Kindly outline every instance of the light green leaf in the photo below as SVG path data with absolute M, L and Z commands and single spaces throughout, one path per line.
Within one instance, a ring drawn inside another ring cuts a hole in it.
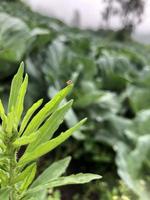
M 15 118 L 14 113 L 12 108 L 12 111 L 8 113 L 7 120 L 6 132 L 11 136 L 13 131 L 13 128 L 15 128 L 15 122 L 14 124 L 15 119 L 14 121 Z
M 8 179 L 9 179 L 9 175 L 8 172 L 4 171 L 5 170 L 0 169 L 0 175 L 1 185 L 4 185 L 2 184 L 7 185 Z
M 37 168 L 35 163 L 31 165 L 30 169 L 30 173 L 28 173 L 23 182 L 20 188 L 18 189 L 21 191 L 25 191 L 32 182 L 35 177 L 36 171 Z
M 6 146 L 3 141 L 4 140 L 0 139 L 0 148 L 2 151 L 6 150 Z M 0 134 L 2 134 L 1 131 Z M 3 137 L 2 135 L 1 137 Z
M 10 112 L 13 106 L 14 107 L 15 107 L 19 92 L 23 79 L 24 68 L 24 64 L 22 62 L 21 64 L 16 75 L 14 77 L 12 81 L 10 93 L 8 107 L 8 112 Z
M 0 192 L 0 199 L 3 200 L 9 200 L 9 193 L 10 189 L 8 188 L 4 188 L 2 189 L 1 187 Z
M 33 183 L 31 186 L 32 188 L 37 186 L 39 185 L 46 184 L 46 183 L 59 177 L 64 173 L 70 162 L 71 158 L 72 157 L 67 157 L 67 158 L 60 160 L 56 162 L 55 162 L 50 166 L 39 176 L 38 177 Z
M 34 163 L 32 164 L 27 167 L 19 174 L 15 180 L 16 183 L 22 181 L 26 179 L 26 178 L 31 172 L 35 167 L 36 169 L 36 163 Z
M 86 173 L 88 174 L 79 173 L 79 174 L 67 176 L 68 177 L 59 177 L 58 179 L 51 181 L 47 184 L 46 185 L 51 188 L 71 184 L 82 184 L 90 182 L 90 181 L 99 179 L 102 177 L 99 175 L 94 174 Z
M 27 192 L 27 194 L 28 194 L 32 193 L 37 192 L 45 188 L 52 188 L 60 186 L 68 185 L 73 184 L 82 184 L 90 182 L 90 181 L 99 179 L 102 177 L 99 175 L 94 174 L 86 173 L 88 174 L 79 173 L 79 174 L 67 176 L 68 177 L 60 177 L 57 179 L 53 180 L 46 184 L 38 186 L 34 188 L 29 189 Z
M 66 114 L 64 118 L 66 123 L 68 127 L 71 127 L 79 121 L 73 109 L 71 108 Z M 49 87 L 49 89 L 48 94 L 50 98 L 53 98 L 54 95 L 58 93 L 56 92 L 60 91 L 53 86 Z M 82 131 L 77 131 L 73 133 L 73 137 L 78 140 L 82 140 L 86 138 L 85 137 L 81 132 Z M 63 102 L 66 103 L 67 101 L 68 100 L 64 99 Z M 74 80 L 74 78 L 70 79 L 73 80 Z M 59 88 L 61 88 L 60 85 Z
M 0 98 L 0 117 L 1 115 L 1 114 L 5 114 L 5 112 L 2 101 L 1 100 Z
M 76 124 L 76 125 L 65 132 L 61 134 L 57 137 L 47 142 L 46 142 L 38 147 L 33 151 L 25 153 L 20 159 L 18 163 L 18 165 L 23 165 L 38 158 L 52 150 L 62 143 L 71 136 L 73 132 L 80 128 L 86 120 L 87 119 L 83 119 L 83 120 Z
M 7 124 L 7 115 L 6 117 L 5 112 L 1 99 L 0 102 L 0 117 L 2 120 L 2 125 L 4 129 L 6 128 Z
M 42 189 L 42 190 L 38 192 L 33 194 L 32 196 L 30 195 L 28 195 L 24 196 L 22 200 L 49 200 L 47 196 L 47 189 Z
M 68 95 L 71 90 L 73 86 L 71 83 L 70 85 L 69 85 L 55 95 L 55 97 L 44 106 L 31 121 L 29 125 L 27 127 L 24 133 L 24 135 L 27 135 L 31 133 L 32 132 L 36 131 L 43 122 L 51 113 L 55 111 L 62 100 Z
M 2 114 L 1 113 L 2 123 L 2 127 L 4 131 L 7 127 L 7 123 L 8 119 L 6 115 Z
M 26 75 L 24 80 L 20 88 L 17 99 L 16 104 L 14 110 L 17 117 L 17 126 L 19 122 L 23 111 L 24 105 L 24 99 L 26 92 L 28 84 L 28 75 Z
M 58 128 L 61 123 L 62 123 L 65 115 L 70 108 L 71 108 L 73 101 L 71 100 L 60 108 L 55 111 L 44 124 L 38 131 L 38 136 L 35 142 L 29 145 L 26 151 L 26 152 L 30 151 L 30 152 L 34 150 L 36 148 L 41 144 L 47 141 L 52 138 L 52 137 L 54 133 Z
M 15 147 L 19 147 L 20 146 L 29 144 L 36 140 L 38 135 L 37 136 L 37 132 L 35 132 L 33 133 L 28 136 L 22 136 L 22 137 L 15 140 L 15 142 L 13 142 L 13 144 Z
M 43 101 L 43 99 L 41 99 L 39 100 L 31 106 L 31 107 L 27 112 L 21 124 L 20 131 L 19 130 L 19 135 L 21 135 L 26 127 L 30 119 L 36 110 L 39 108 Z

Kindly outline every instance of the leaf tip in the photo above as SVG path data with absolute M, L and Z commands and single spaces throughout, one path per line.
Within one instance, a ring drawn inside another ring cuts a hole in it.
M 25 74 L 25 79 L 24 79 L 27 83 L 29 78 L 28 74 Z
M 85 118 L 81 120 L 80 123 L 83 124 L 87 121 L 87 118 Z
M 18 70 L 18 74 L 22 74 L 20 75 L 23 76 L 24 70 L 24 62 L 21 62 L 21 63 Z
M 23 68 L 24 70 L 24 64 L 23 60 L 20 64 L 20 68 Z
M 72 107 L 72 105 L 74 101 L 73 99 L 72 99 L 68 101 L 68 105 L 69 103 Z

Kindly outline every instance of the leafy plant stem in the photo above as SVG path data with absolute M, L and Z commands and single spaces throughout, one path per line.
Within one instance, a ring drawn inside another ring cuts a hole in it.
M 14 182 L 16 175 L 16 150 L 13 145 L 12 142 L 13 141 L 12 138 L 7 138 L 6 143 L 7 150 L 8 154 L 9 164 L 8 169 L 9 179 L 8 183 L 10 184 L 8 184 L 10 188 L 9 196 L 10 200 L 17 200 L 17 191 L 15 185 L 15 180 Z

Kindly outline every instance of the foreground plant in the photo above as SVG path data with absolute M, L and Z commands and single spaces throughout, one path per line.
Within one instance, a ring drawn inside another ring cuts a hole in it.
M 88 174 L 81 174 L 66 176 L 61 176 L 65 171 L 70 161 L 70 156 L 64 159 L 56 162 L 49 167 L 41 174 L 35 178 L 37 169 L 36 161 L 42 156 L 55 148 L 71 136 L 73 132 L 80 128 L 87 119 L 84 119 L 68 130 L 62 133 L 58 136 L 52 139 L 55 132 L 63 121 L 65 115 L 72 105 L 72 100 L 59 107 L 59 105 L 71 90 L 73 85 L 71 84 L 66 87 L 62 90 L 40 110 L 39 109 L 42 103 L 42 99 L 37 102 L 28 110 L 22 120 L 22 116 L 24 107 L 24 99 L 28 84 L 28 76 L 24 74 L 24 68 L 22 63 L 12 82 L 7 112 L 5 112 L 2 102 L 0 100 L 0 116 L 2 120 L 2 125 L 0 131 L 0 155 L 1 153 L 0 162 L 0 199 L 7 200 L 46 200 L 47 189 L 51 189 L 55 187 L 70 184 L 86 183 L 94 179 L 99 179 L 100 175 Z M 26 147 L 25 151 L 21 157 L 18 157 L 18 152 L 20 152 L 20 148 L 25 145 Z

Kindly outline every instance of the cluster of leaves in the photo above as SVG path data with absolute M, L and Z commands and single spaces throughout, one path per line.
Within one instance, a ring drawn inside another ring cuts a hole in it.
M 130 40 L 123 43 L 118 42 L 112 37 L 104 37 L 105 33 L 101 32 L 81 31 L 74 28 L 68 28 L 62 23 L 53 19 L 46 18 L 34 13 L 20 3 L 7 3 L 3 0 L 0 6 L 0 22 L 1 26 L 0 35 L 0 79 L 4 86 L 0 88 L 0 92 L 7 94 L 7 86 L 6 82 L 9 76 L 14 73 L 16 65 L 23 57 L 27 65 L 27 70 L 31 77 L 31 83 L 29 89 L 29 96 L 28 101 L 30 105 L 33 101 L 33 97 L 37 100 L 41 95 L 51 99 L 63 86 L 65 82 L 70 78 L 74 83 L 75 87 L 71 95 L 76 100 L 73 109 L 69 111 L 65 118 L 68 126 L 71 126 L 84 116 L 89 118 L 88 122 L 81 133 L 77 131 L 74 135 L 75 139 L 82 140 L 82 145 L 76 145 L 75 157 L 80 160 L 88 154 L 88 162 L 93 162 L 97 166 L 96 170 L 106 161 L 110 166 L 113 162 L 110 150 L 105 151 L 111 147 L 115 154 L 115 161 L 118 173 L 127 186 L 131 189 L 142 199 L 147 200 L 149 196 L 149 192 L 150 178 L 149 174 L 150 164 L 150 133 L 149 123 L 150 117 L 150 70 L 149 47 L 140 45 Z
M 11 84 L 10 96 L 8 104 L 8 110 L 6 114 L 1 100 L 0 102 L 0 116 L 2 120 L 2 126 L 0 132 L 0 149 L 1 153 L 0 168 L 0 198 L 4 200 L 12 199 L 13 200 L 28 199 L 37 200 L 46 199 L 47 189 L 69 184 L 85 183 L 95 179 L 99 179 L 100 175 L 88 174 L 79 174 L 68 176 L 61 176 L 65 171 L 70 161 L 70 156 L 54 163 L 35 179 L 37 167 L 36 161 L 45 154 L 51 151 L 71 136 L 73 132 L 80 128 L 86 119 L 84 119 L 66 131 L 61 133 L 59 136 L 53 138 L 54 133 L 63 121 L 65 115 L 72 105 L 72 100 L 59 107 L 58 106 L 70 91 L 72 88 L 72 84 L 60 91 L 54 98 L 44 105 L 44 107 L 36 113 L 32 119 L 33 115 L 42 103 L 42 99 L 33 104 L 26 113 L 20 125 L 20 122 L 22 117 L 24 105 L 24 99 L 28 84 L 28 78 L 27 74 L 23 79 L 23 66 L 21 65 Z M 27 146 L 22 156 L 18 157 L 20 149 L 23 145 Z
M 128 44 L 113 43 L 109 41 L 103 42 L 97 39 L 91 41 L 89 37 L 78 35 L 72 37 L 70 35 L 66 36 L 65 41 L 59 37 L 50 45 L 47 57 L 47 64 L 45 67 L 45 75 L 49 83 L 53 83 L 56 90 L 58 90 L 65 80 L 70 76 L 75 84 L 76 88 L 80 88 L 79 90 L 75 89 L 72 95 L 75 99 L 74 112 L 79 119 L 85 114 L 89 117 L 89 122 L 86 127 L 85 132 L 86 132 L 84 140 L 85 150 L 80 151 L 77 147 L 80 156 L 84 156 L 85 153 L 89 153 L 92 157 L 91 162 L 95 161 L 96 162 L 101 161 L 101 150 L 99 146 L 103 143 L 111 146 L 116 153 L 116 162 L 118 173 L 131 190 L 132 189 L 141 199 L 149 199 L 149 189 L 150 181 L 149 176 L 150 162 L 149 158 L 150 152 L 150 136 L 149 123 L 150 117 L 149 113 L 150 105 L 149 79 L 150 75 L 150 63 L 146 55 L 148 55 L 148 50 L 145 46 L 145 55 L 143 55 L 139 46 L 133 43 L 133 47 L 128 47 Z M 57 82 L 52 79 L 53 74 L 58 76 Z M 87 49 L 81 48 L 82 42 L 85 44 Z M 50 95 L 54 89 L 50 87 L 49 90 Z

